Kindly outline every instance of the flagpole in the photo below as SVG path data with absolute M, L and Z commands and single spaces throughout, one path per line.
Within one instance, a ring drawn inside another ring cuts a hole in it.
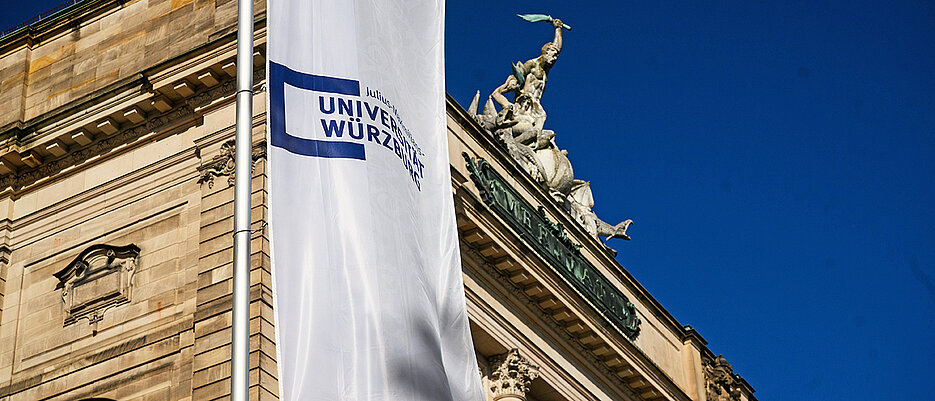
M 250 245 L 252 157 L 252 87 L 253 65 L 252 61 L 253 49 L 254 24 L 253 0 L 238 0 L 238 22 L 236 74 L 237 87 L 236 102 L 235 167 L 234 218 L 234 241 L 232 321 L 231 374 L 231 401 L 248 401 L 249 381 L 249 361 Z

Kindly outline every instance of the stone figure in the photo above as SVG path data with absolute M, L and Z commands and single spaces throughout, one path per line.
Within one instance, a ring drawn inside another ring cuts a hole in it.
M 732 370 L 732 367 L 722 355 L 719 355 L 715 358 L 702 357 L 703 371 L 706 384 L 706 399 L 710 401 L 739 401 L 741 398 L 741 393 Z
M 633 221 L 628 219 L 614 226 L 599 219 L 593 211 L 594 202 L 589 182 L 575 179 L 571 192 L 566 198 L 567 205 L 566 208 L 580 225 L 591 235 L 597 237 L 604 237 L 608 240 L 612 238 L 621 238 L 629 241 L 630 239 L 626 232 Z
M 543 125 L 546 119 L 546 113 L 540 103 L 549 72 L 557 60 L 562 48 L 562 30 L 564 25 L 560 19 L 553 19 L 554 35 L 553 41 L 547 43 L 542 47 L 540 56 L 526 61 L 525 63 L 519 62 L 512 66 L 512 72 L 501 85 L 492 92 L 485 107 L 485 115 L 497 114 L 490 99 L 494 100 L 502 109 L 495 120 L 494 127 L 499 130 L 509 130 L 517 142 L 537 148 L 547 146 L 554 133 L 543 133 Z M 505 93 L 513 93 L 514 102 L 506 98 Z
M 482 112 L 478 114 L 480 91 L 476 93 L 468 111 L 485 130 L 502 144 L 513 159 L 538 182 L 545 186 L 553 198 L 569 212 L 588 233 L 596 238 L 601 237 L 631 239 L 625 232 L 633 220 L 627 220 L 616 225 L 612 225 L 599 219 L 593 211 L 593 197 L 588 182 L 575 179 L 571 163 L 567 156 L 568 152 L 558 147 L 555 142 L 555 131 L 543 129 L 547 114 L 540 102 L 545 90 L 548 74 L 556 62 L 563 46 L 562 29 L 571 29 L 560 20 L 543 15 L 520 15 L 528 21 L 550 21 L 554 29 L 554 39 L 542 46 L 540 56 L 512 65 L 512 72 L 500 86 L 493 91 L 486 101 Z M 512 102 L 507 98 L 506 94 L 512 94 Z

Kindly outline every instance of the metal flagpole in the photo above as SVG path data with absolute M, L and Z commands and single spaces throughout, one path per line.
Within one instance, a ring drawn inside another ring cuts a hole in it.
M 236 74 L 237 87 L 236 110 L 234 220 L 234 249 L 231 367 L 231 401 L 248 401 L 249 379 L 249 361 L 250 245 L 252 157 L 252 94 L 254 17 L 253 0 L 238 0 L 238 22 Z

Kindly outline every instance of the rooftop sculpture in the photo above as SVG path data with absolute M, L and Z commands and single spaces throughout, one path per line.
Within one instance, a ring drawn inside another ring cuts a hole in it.
M 503 84 L 494 90 L 488 98 L 482 112 L 478 114 L 480 91 L 476 93 L 468 111 L 486 132 L 502 144 L 513 159 L 538 182 L 548 189 L 551 196 L 593 237 L 620 238 L 631 240 L 626 232 L 633 220 L 628 219 L 616 225 L 609 224 L 597 217 L 593 210 L 594 202 L 589 182 L 575 179 L 571 163 L 567 156 L 568 151 L 558 148 L 555 142 L 555 131 L 543 129 L 547 115 L 540 101 L 545 90 L 548 74 L 557 60 L 563 46 L 562 29 L 572 29 L 560 20 L 539 14 L 519 15 L 528 21 L 549 21 L 554 29 L 554 39 L 542 47 L 540 56 L 524 62 L 517 62 Z M 512 102 L 507 98 L 507 94 L 513 94 Z M 500 107 L 499 113 L 495 105 Z

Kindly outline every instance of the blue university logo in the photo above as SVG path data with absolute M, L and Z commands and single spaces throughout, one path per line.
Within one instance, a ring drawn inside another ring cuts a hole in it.
M 368 150 L 392 152 L 400 160 L 402 167 L 406 169 L 416 188 L 421 190 L 424 154 L 400 116 L 396 107 L 377 90 L 366 88 L 366 96 L 361 97 L 360 82 L 352 80 L 297 72 L 277 63 L 269 62 L 269 109 L 270 144 L 298 155 L 332 159 L 348 159 L 366 161 Z M 308 92 L 315 98 L 304 106 L 314 110 L 299 110 L 315 118 L 302 129 L 306 134 L 301 136 L 293 135 L 286 131 L 286 85 Z

